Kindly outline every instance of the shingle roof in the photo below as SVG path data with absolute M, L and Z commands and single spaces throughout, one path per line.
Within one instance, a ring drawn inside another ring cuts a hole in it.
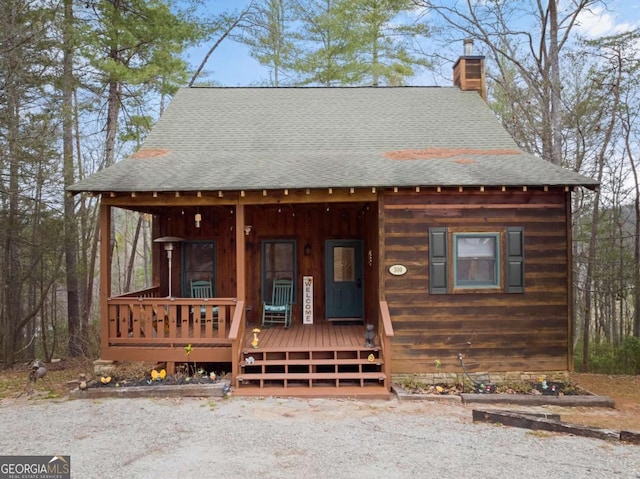
M 596 186 L 596 181 L 539 159 L 521 151 L 477 93 L 462 91 L 455 87 L 387 87 L 383 88 L 186 88 L 179 90 L 138 153 L 73 185 L 69 190 L 77 192 L 253 190 L 257 189 L 329 187 L 559 185 Z

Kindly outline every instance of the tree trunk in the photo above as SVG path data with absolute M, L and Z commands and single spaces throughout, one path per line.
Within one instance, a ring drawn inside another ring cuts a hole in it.
M 600 188 L 595 193 L 592 217 L 586 280 L 585 283 L 585 312 L 583 334 L 583 372 L 589 371 L 589 342 L 591 306 L 592 295 L 591 291 L 593 280 L 593 272 L 596 260 L 596 250 L 598 229 Z M 617 65 L 616 75 L 612 82 L 611 89 L 602 93 L 607 97 L 611 97 L 610 107 L 604 111 L 610 112 L 610 117 L 597 158 L 598 164 L 597 179 L 600 184 L 603 178 L 605 163 L 616 123 L 619 105 L 620 105 L 620 86 L 622 81 L 623 69 L 620 61 L 620 57 L 616 57 Z
M 560 89 L 561 91 L 558 33 L 558 14 L 556 0 L 549 0 L 550 41 L 549 48 L 549 60 L 550 97 L 551 103 L 550 107 L 551 139 L 551 162 L 559 166 L 562 161 L 562 119 Z
M 68 348 L 70 356 L 75 357 L 82 355 L 84 348 L 84 340 L 81 326 L 79 305 L 78 268 L 77 258 L 78 254 L 77 246 L 78 234 L 73 197 L 65 194 L 64 203 L 64 242 L 66 277 L 68 329 L 69 333 Z M 63 71 L 62 94 L 63 99 L 62 116 L 63 138 L 63 172 L 65 188 L 72 185 L 75 181 L 73 150 L 74 141 L 73 132 L 73 91 L 75 87 L 73 73 L 73 0 L 64 0 L 64 24 Z
M 9 168 L 9 182 L 7 194 L 7 206 L 4 230 L 5 239 L 4 248 L 4 269 L 3 273 L 5 297 L 3 320 L 3 362 L 5 367 L 10 367 L 14 364 L 18 337 L 17 324 L 21 315 L 21 288 L 18 240 L 19 232 L 18 208 L 19 194 L 19 183 L 18 179 L 19 171 L 18 143 L 19 107 L 18 101 L 19 95 L 14 85 L 10 83 L 7 88 L 7 152 Z
M 129 292 L 130 290 L 133 271 L 135 265 L 135 261 L 137 250 L 137 246 L 139 238 L 143 220 L 143 215 L 139 213 L 133 240 L 132 241 L 132 246 L 126 273 L 126 279 L 124 289 L 125 292 Z
M 596 259 L 597 229 L 599 210 L 599 203 L 600 193 L 598 189 L 595 195 L 592 216 L 592 220 L 591 235 L 589 243 L 589 248 L 584 289 L 583 331 L 582 360 L 582 372 L 589 371 L 590 334 L 592 314 L 592 297 L 593 271 Z M 602 175 L 602 166 L 600 172 L 600 179 Z
M 640 199 L 638 191 L 638 183 L 636 179 L 636 195 L 634 200 L 635 222 L 634 260 L 635 258 L 633 275 L 635 288 L 634 289 L 634 308 L 633 331 L 633 335 L 640 338 Z
M 626 122 L 628 118 L 628 110 L 625 116 L 625 139 L 627 153 L 634 180 L 634 191 L 635 195 L 633 204 L 634 206 L 634 257 L 633 282 L 634 286 L 633 297 L 633 335 L 640 338 L 640 188 L 638 171 L 632 155 L 633 150 L 630 143 L 631 126 L 630 122 Z

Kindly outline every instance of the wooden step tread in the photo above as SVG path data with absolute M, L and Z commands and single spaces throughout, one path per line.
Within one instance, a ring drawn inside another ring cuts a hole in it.
M 241 367 L 260 366 L 266 365 L 269 366 L 306 366 L 310 365 L 315 366 L 354 365 L 381 365 L 385 362 L 381 359 L 377 358 L 372 362 L 365 358 L 363 359 L 302 359 L 298 360 L 294 359 L 285 360 L 281 359 L 268 360 L 256 360 L 250 364 L 245 361 L 240 362 Z
M 343 398 L 376 399 L 389 400 L 392 396 L 391 392 L 385 389 L 384 385 L 373 384 L 366 387 L 355 387 L 351 386 L 331 387 L 322 386 L 320 387 L 268 387 L 262 388 L 254 386 L 243 386 L 233 390 L 232 395 L 240 397 L 260 397 L 271 396 L 275 397 L 328 398 Z
M 260 380 L 294 380 L 328 380 L 337 379 L 341 380 L 348 379 L 372 379 L 385 380 L 385 374 L 381 372 L 336 372 L 332 373 L 250 373 L 238 375 L 237 381 Z
M 380 351 L 380 346 L 375 346 L 372 348 L 363 346 L 361 347 L 356 347 L 352 346 L 339 346 L 317 347 L 311 348 L 302 346 L 300 347 L 287 347 L 283 348 L 273 347 L 261 347 L 254 349 L 251 348 L 243 349 L 243 354 L 247 355 L 256 354 L 263 352 L 272 353 L 303 352 L 328 352 L 337 351 L 342 352 L 346 351 L 361 352 L 376 352 Z

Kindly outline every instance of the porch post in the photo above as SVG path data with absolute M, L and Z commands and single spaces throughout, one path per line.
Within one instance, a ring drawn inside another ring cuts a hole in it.
M 236 235 L 236 274 L 237 280 L 236 289 L 237 287 L 236 296 L 239 301 L 246 301 L 246 287 L 245 258 L 245 236 L 244 232 L 245 214 L 244 204 L 237 203 L 236 208 L 236 225 L 235 229 Z
M 104 355 L 109 346 L 109 324 L 108 299 L 111 295 L 111 254 L 110 245 L 111 207 L 101 203 L 99 212 L 100 232 L 100 295 L 101 345 L 101 355 Z
M 244 309 L 246 290 L 245 255 L 245 236 L 244 232 L 245 210 L 243 204 L 237 203 L 236 208 L 235 240 L 236 248 L 236 288 L 237 308 Z M 229 333 L 229 337 L 232 341 L 232 379 L 233 383 L 237 383 L 237 379 L 240 372 L 240 362 L 242 359 L 242 345 L 244 341 L 245 327 L 245 311 L 236 309 L 232 321 L 231 327 Z

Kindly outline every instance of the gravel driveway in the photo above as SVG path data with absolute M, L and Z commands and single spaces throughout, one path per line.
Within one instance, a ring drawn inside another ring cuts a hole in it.
M 0 401 L 0 455 L 70 455 L 72 478 L 305 478 L 488 478 L 545 477 L 560 478 L 640 478 L 640 446 L 606 442 L 601 440 L 534 432 L 528 430 L 481 423 L 472 423 L 470 406 L 424 402 L 334 400 L 261 399 L 233 398 L 227 399 L 124 399 L 82 400 L 55 402 L 51 400 Z

